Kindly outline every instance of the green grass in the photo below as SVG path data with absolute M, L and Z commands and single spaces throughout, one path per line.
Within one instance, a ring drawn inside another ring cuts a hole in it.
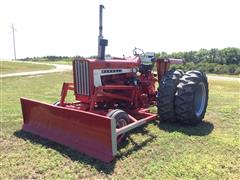
M 240 134 L 240 123 L 239 119 L 240 115 L 240 84 L 234 81 L 209 80 L 210 95 L 207 113 L 204 122 L 194 127 L 184 126 L 177 124 L 160 123 L 157 121 L 136 129 L 131 132 L 129 137 L 119 150 L 116 160 L 108 164 L 99 161 L 60 145 L 21 131 L 22 118 L 19 98 L 23 96 L 47 102 L 52 103 L 58 100 L 63 81 L 72 81 L 72 75 L 69 71 L 68 73 L 59 73 L 33 77 L 23 77 L 5 78 L 1 79 L 1 120 L 0 143 L 0 179 L 31 179 L 35 178 L 42 179 L 77 179 L 81 178 L 90 179 L 108 178 L 123 179 L 218 179 L 240 179 L 240 144 L 239 140 Z
M 16 73 L 20 72 L 24 72 L 40 70 L 45 70 L 54 68 L 54 66 L 50 65 L 34 64 L 28 63 L 16 62 L 4 61 L 0 61 L 0 74 Z
M 218 74 L 208 73 L 208 75 L 213 76 L 220 76 L 227 77 L 240 78 L 240 74 L 236 75 L 224 74 Z

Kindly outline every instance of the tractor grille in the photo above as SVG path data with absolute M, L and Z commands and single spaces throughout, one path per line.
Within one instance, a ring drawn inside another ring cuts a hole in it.
M 75 63 L 75 81 L 76 93 L 80 95 L 84 95 L 88 96 L 90 95 L 89 80 L 89 63 L 86 61 L 77 60 Z

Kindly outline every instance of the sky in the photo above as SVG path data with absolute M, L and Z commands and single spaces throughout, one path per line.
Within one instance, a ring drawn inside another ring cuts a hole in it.
M 33 57 L 50 55 L 67 56 L 89 56 L 97 54 L 97 42 L 99 21 L 99 5 L 103 4 L 105 7 L 103 14 L 103 35 L 109 42 L 105 52 L 113 56 L 132 55 L 132 51 L 135 46 L 145 51 L 158 52 L 163 51 L 168 52 L 198 50 L 202 48 L 210 49 L 211 48 L 240 47 L 240 0 L 91 0 L 87 1 L 79 0 L 0 0 L 0 59 L 12 59 L 14 56 L 12 35 L 10 25 L 13 23 L 16 29 L 15 33 L 17 58 Z

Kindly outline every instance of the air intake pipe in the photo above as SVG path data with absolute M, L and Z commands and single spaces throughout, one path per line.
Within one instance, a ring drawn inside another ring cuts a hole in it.
M 100 5 L 99 8 L 99 29 L 98 44 L 98 59 L 100 60 L 104 60 L 105 58 L 105 48 L 108 44 L 108 40 L 103 38 L 102 32 L 103 28 L 102 23 L 103 20 L 102 19 L 104 6 L 102 5 Z

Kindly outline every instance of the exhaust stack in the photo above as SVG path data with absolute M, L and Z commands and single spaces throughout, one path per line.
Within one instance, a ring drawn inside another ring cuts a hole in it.
M 104 60 L 105 58 L 105 48 L 108 44 L 108 40 L 103 38 L 102 32 L 103 28 L 102 23 L 103 20 L 102 19 L 104 6 L 102 5 L 100 5 L 99 8 L 99 29 L 98 44 L 98 59 L 100 60 Z

